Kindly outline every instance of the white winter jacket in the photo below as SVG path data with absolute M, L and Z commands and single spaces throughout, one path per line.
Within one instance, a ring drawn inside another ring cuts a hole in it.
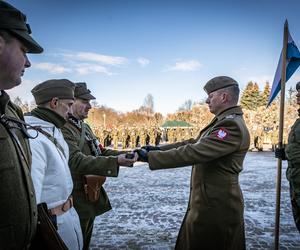
M 64 152 L 57 148 L 53 142 L 48 139 L 45 135 L 39 132 L 37 138 L 29 140 L 32 153 L 32 163 L 31 174 L 35 190 L 37 203 L 46 202 L 49 209 L 53 208 L 64 203 L 71 194 L 73 188 L 73 184 L 68 164 L 69 156 L 69 149 L 60 130 L 53 124 L 33 116 L 25 116 L 25 121 L 33 126 L 40 126 L 45 131 L 53 136 L 62 147 Z M 58 232 L 61 237 L 70 250 L 82 249 L 83 245 L 82 239 L 82 235 L 79 218 L 76 211 L 73 207 L 61 215 L 57 216 L 57 220 Z M 29 129 L 28 131 L 33 137 L 37 134 L 36 130 Z

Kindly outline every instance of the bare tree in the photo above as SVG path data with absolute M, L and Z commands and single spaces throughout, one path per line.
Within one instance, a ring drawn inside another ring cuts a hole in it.
M 191 99 L 189 99 L 185 101 L 178 109 L 178 111 L 188 111 L 192 109 L 192 107 L 193 103 Z
M 152 95 L 150 94 L 148 94 L 144 99 L 144 103 L 143 105 L 146 109 L 148 111 L 149 115 L 154 113 L 154 99 Z

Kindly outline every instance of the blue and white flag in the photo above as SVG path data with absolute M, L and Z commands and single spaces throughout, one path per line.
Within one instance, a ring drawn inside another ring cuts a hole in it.
M 286 59 L 286 82 L 287 82 L 299 66 L 300 64 L 300 53 L 298 49 L 289 32 L 288 30 L 288 35 Z M 280 57 L 273 82 L 272 87 L 267 106 L 269 106 L 275 98 L 281 89 L 281 73 L 283 61 L 282 60 L 282 51 Z

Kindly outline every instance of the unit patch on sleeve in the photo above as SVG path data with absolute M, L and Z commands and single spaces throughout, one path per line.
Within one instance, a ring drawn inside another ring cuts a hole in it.
M 222 128 L 217 131 L 216 135 L 218 138 L 223 140 L 224 139 L 228 136 L 228 133 L 226 129 Z

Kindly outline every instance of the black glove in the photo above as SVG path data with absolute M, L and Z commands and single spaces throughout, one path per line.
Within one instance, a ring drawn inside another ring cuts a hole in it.
M 137 149 L 133 151 L 136 152 L 137 152 L 138 156 L 138 157 L 137 161 L 148 162 L 148 152 L 144 149 Z
M 283 148 L 276 148 L 275 151 L 275 158 L 278 158 L 283 160 L 287 160 L 285 152 L 285 149 Z
M 160 147 L 148 145 L 146 146 L 141 147 L 141 149 L 145 149 L 147 152 L 152 151 L 160 150 Z

